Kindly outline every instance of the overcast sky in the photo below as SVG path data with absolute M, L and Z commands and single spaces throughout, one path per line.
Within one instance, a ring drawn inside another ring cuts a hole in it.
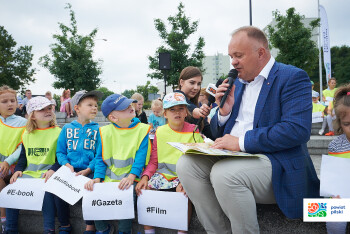
M 61 94 L 61 90 L 56 90 L 51 86 L 55 79 L 47 70 L 38 65 L 38 58 L 50 52 L 49 45 L 55 42 L 51 35 L 59 32 L 58 22 L 69 24 L 69 11 L 64 8 L 67 2 L 71 3 L 77 19 L 79 34 L 88 34 L 97 26 L 98 30 L 97 39 L 107 39 L 107 41 L 101 40 L 96 40 L 95 57 L 103 60 L 102 85 L 115 92 L 120 92 L 126 89 L 135 89 L 137 85 L 144 85 L 150 78 L 146 76 L 149 71 L 148 67 L 149 63 L 147 58 L 148 54 L 153 56 L 156 49 L 161 43 L 157 32 L 154 27 L 154 18 L 160 18 L 166 22 L 167 17 L 176 13 L 179 0 L 142 0 L 127 1 L 105 0 L 48 0 L 0 0 L 0 22 L 19 45 L 33 45 L 32 53 L 34 54 L 33 65 L 37 69 L 36 82 L 27 86 L 36 94 L 44 94 L 48 89 L 57 94 Z M 189 39 L 194 43 L 199 36 L 203 36 L 206 44 L 204 51 L 206 55 L 213 55 L 217 52 L 227 54 L 227 47 L 231 32 L 238 27 L 249 25 L 249 0 L 183 0 L 186 14 L 193 20 L 199 20 L 198 32 Z M 252 0 L 253 25 L 263 29 L 272 19 L 272 11 L 278 9 L 283 15 L 289 7 L 295 7 L 297 12 L 308 17 L 318 17 L 317 0 L 268 0 L 262 1 Z M 350 0 L 320 0 L 320 4 L 325 7 L 328 17 L 331 46 L 350 45 L 349 15 L 350 9 Z M 151 80 L 153 85 L 159 80 Z

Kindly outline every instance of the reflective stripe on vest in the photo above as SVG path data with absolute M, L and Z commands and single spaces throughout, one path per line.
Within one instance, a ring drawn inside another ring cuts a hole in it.
M 0 120 L 0 163 L 2 162 L 15 151 L 22 141 L 21 137 L 25 129 L 25 127 L 12 127 L 7 125 L 3 123 L 1 119 Z
M 169 142 L 192 143 L 200 143 L 204 142 L 202 138 L 197 131 L 194 135 L 195 141 L 193 138 L 193 132 L 178 132 L 171 129 L 168 124 L 162 126 L 157 129 L 156 134 L 157 147 L 158 161 L 158 167 L 157 172 L 162 174 L 167 180 L 172 180 L 177 178 L 176 169 L 176 164 L 178 159 L 184 154 L 180 151 L 166 143 Z
M 146 137 L 150 129 L 150 126 L 142 123 L 138 123 L 137 125 L 132 128 L 119 128 L 111 124 L 100 128 L 100 132 L 102 145 L 102 156 L 104 161 L 107 165 L 105 180 L 105 182 L 117 182 L 124 178 L 130 173 L 135 157 L 136 153 L 145 137 Z M 149 159 L 151 149 L 151 145 L 149 142 L 148 147 L 146 163 L 150 160 Z
M 23 141 L 23 145 L 26 151 L 27 165 L 26 169 L 23 172 L 23 176 L 26 175 L 26 177 L 39 178 L 55 163 L 56 159 L 56 154 L 57 140 L 61 130 L 59 127 L 52 127 L 45 129 L 37 129 L 30 133 L 26 131 L 24 132 L 22 137 Z
M 350 151 L 345 151 L 347 152 L 340 152 L 334 153 L 335 152 L 330 152 L 327 154 L 335 157 L 346 158 L 350 158 Z

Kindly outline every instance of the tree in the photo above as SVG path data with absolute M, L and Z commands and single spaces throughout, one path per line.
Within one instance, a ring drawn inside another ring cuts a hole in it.
M 331 57 L 332 77 L 336 77 L 338 86 L 342 84 L 346 84 L 349 83 L 350 79 L 350 47 L 348 46 L 342 45 L 344 46 L 338 47 L 336 46 L 331 48 Z
M 182 69 L 188 66 L 194 66 L 202 68 L 202 61 L 205 56 L 203 50 L 205 43 L 203 38 L 199 37 L 193 51 L 190 51 L 190 45 L 187 41 L 191 34 L 195 33 L 197 31 L 198 21 L 190 22 L 190 18 L 185 15 L 184 10 L 184 5 L 180 2 L 178 8 L 178 12 L 176 15 L 168 17 L 168 22 L 172 29 L 168 33 L 165 23 L 160 19 L 155 19 L 154 21 L 156 30 L 157 30 L 163 42 L 161 46 L 157 48 L 154 56 L 148 56 L 149 62 L 149 67 L 153 72 L 148 74 L 147 76 L 153 79 L 163 79 L 164 77 L 162 73 L 159 69 L 158 56 L 160 52 L 169 52 L 171 55 L 171 69 L 168 73 L 167 78 L 167 84 L 173 87 L 177 86 L 180 73 Z
M 145 102 L 148 101 L 148 94 L 151 93 L 156 93 L 160 90 L 157 87 L 150 84 L 150 81 L 147 81 L 146 85 L 138 85 L 136 91 L 136 92 L 141 94 L 144 98 Z
M 130 97 L 137 91 L 132 89 L 131 89 L 129 90 L 124 90 L 122 93 L 122 95 L 128 98 L 132 98 Z
M 98 101 L 98 107 L 100 108 L 102 104 L 103 101 L 109 96 L 113 94 L 114 94 L 114 92 L 105 87 L 101 87 L 96 90 L 99 91 L 103 93 L 103 95 L 101 99 L 101 100 Z
M 40 58 L 39 64 L 50 71 L 50 73 L 54 75 L 56 80 L 52 85 L 57 88 L 71 89 L 73 96 L 75 92 L 82 90 L 88 90 L 86 91 L 94 90 L 100 85 L 101 81 L 99 76 L 102 72 L 101 66 L 102 60 L 94 60 L 93 57 L 94 39 L 97 33 L 97 28 L 93 29 L 91 33 L 85 36 L 78 34 L 77 23 L 74 11 L 69 3 L 65 8 L 70 10 L 70 26 L 67 26 L 62 23 L 59 23 L 59 29 L 61 30 L 61 34 L 54 34 L 53 37 L 56 41 L 56 43 L 50 45 L 51 53 Z
M 318 49 L 316 43 L 311 39 L 312 35 L 312 30 L 319 25 L 319 19 L 314 20 L 309 23 L 310 28 L 304 26 L 302 20 L 306 17 L 295 12 L 295 8 L 289 8 L 286 12 L 285 16 L 281 15 L 278 10 L 274 11 L 273 15 L 277 23 L 275 27 L 268 25 L 268 35 L 271 45 L 279 50 L 276 60 L 283 63 L 293 65 L 306 71 L 312 77 L 313 72 L 318 63 Z
M 32 46 L 21 46 L 16 49 L 14 48 L 17 44 L 11 35 L 9 35 L 6 29 L 2 26 L 0 26 L 0 86 L 7 85 L 16 90 L 21 89 L 25 89 L 25 86 L 32 82 L 36 79 L 32 76 L 35 74 L 35 69 L 31 68 L 32 64 L 33 54 L 31 53 L 32 49 Z

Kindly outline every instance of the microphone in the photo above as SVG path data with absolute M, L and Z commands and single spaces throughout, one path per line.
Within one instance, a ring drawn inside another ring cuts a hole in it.
M 229 86 L 227 90 L 225 91 L 224 95 L 221 100 L 220 104 L 220 108 L 223 108 L 224 105 L 228 95 L 229 95 L 229 94 L 236 79 L 238 75 L 238 73 L 236 69 L 231 69 L 228 75 L 229 82 L 228 80 L 228 82 Z
M 206 89 L 206 92 L 210 94 L 209 98 L 208 99 L 208 104 L 206 104 L 210 107 L 215 101 L 215 97 L 217 86 L 222 85 L 220 84 L 224 81 L 221 79 L 219 79 L 216 84 L 216 85 L 209 83 Z M 197 122 L 195 128 L 193 132 L 196 132 L 200 124 L 203 120 L 203 117 L 200 117 Z

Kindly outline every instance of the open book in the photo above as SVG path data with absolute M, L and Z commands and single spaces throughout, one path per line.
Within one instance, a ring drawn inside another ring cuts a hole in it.
M 214 143 L 187 143 L 171 142 L 167 142 L 168 144 L 181 151 L 185 154 L 198 154 L 202 155 L 223 156 L 236 156 L 253 157 L 257 157 L 262 155 L 256 154 L 251 154 L 243 152 L 226 150 L 222 149 L 214 149 L 209 147 Z

